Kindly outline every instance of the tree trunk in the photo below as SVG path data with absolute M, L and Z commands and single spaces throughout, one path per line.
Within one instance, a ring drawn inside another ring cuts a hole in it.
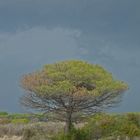
M 70 113 L 67 113 L 67 117 L 65 129 L 65 133 L 70 133 L 72 128 L 72 113 L 68 112 Z

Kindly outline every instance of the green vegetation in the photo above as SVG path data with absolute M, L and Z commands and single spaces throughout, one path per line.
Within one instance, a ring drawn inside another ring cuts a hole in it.
M 6 112 L 0 112 L 0 116 L 7 116 L 9 114 Z
M 105 114 L 101 113 L 103 114 L 97 114 L 89 119 L 87 123 L 83 128 L 79 129 L 73 129 L 75 130 L 70 132 L 72 133 L 67 134 L 63 133 L 59 133 L 59 134 L 53 137 L 53 140 L 99 140 L 97 139 L 104 140 L 116 140 L 118 137 L 119 136 L 121 140 L 124 140 L 126 137 L 131 138 L 136 137 L 140 137 L 140 113 L 136 113 L 118 114 Z
M 64 133 L 64 123 L 58 122 L 49 122 L 51 121 L 45 122 L 35 122 L 29 121 L 26 117 L 30 115 L 31 114 L 7 114 L 7 118 L 0 118 L 0 136 L 6 135 L 10 136 L 15 135 L 19 136 L 23 136 L 23 140 L 98 140 L 96 139 L 105 140 L 116 140 L 119 136 L 121 140 L 125 140 L 126 137 L 133 139 L 133 137 L 136 137 L 140 138 L 140 113 L 136 113 L 116 114 L 110 114 L 100 113 L 91 117 L 85 122 L 81 123 L 85 125 L 83 125 L 75 124 L 74 126 L 68 134 Z M 13 116 L 14 119 L 9 119 L 8 116 Z M 25 117 L 25 118 L 19 118 L 19 116 Z M 40 115 L 41 114 L 37 114 L 37 116 Z
M 57 134 L 57 135 L 52 137 L 51 140 L 88 140 L 88 134 L 86 133 L 87 132 L 82 129 L 72 129 L 70 133 L 66 134 L 62 132 L 62 133 Z
M 24 119 L 26 118 L 22 119 L 13 119 L 11 122 L 11 123 L 16 124 L 25 124 L 29 123 L 29 119 Z
M 20 123 L 18 124 L 22 123 L 20 124 L 24 123 L 23 124 L 34 122 L 39 122 L 44 121 L 42 122 L 47 121 L 46 115 L 40 113 L 36 114 L 38 113 L 34 114 L 17 114 L 19 113 L 10 114 L 6 112 L 0 112 L 0 124 L 9 124 L 11 123 L 16 124 Z
M 86 126 L 84 127 L 87 132 L 88 130 L 88 133 L 91 138 L 95 138 L 110 137 L 115 137 L 120 136 L 122 137 L 127 136 L 129 137 L 140 136 L 140 114 L 132 113 L 127 113 L 129 114 L 120 115 L 122 114 L 118 115 L 100 114 L 95 115 L 95 117 L 91 118 Z

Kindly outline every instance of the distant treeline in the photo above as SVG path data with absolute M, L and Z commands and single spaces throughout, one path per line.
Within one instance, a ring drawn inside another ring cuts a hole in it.
M 34 122 L 45 121 L 43 122 L 47 121 L 47 119 L 46 115 L 39 113 L 35 114 L 29 113 L 26 114 L 22 113 L 14 113 L 0 112 L 0 124 L 16 123 L 25 123 Z

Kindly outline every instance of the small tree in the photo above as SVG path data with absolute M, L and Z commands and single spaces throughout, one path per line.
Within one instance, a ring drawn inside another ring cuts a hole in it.
M 124 82 L 113 79 L 112 74 L 108 72 L 100 66 L 77 60 L 71 61 L 64 61 L 52 64 L 45 65 L 42 70 L 32 73 L 23 76 L 21 82 L 22 87 L 27 91 L 25 95 L 22 99 L 21 102 L 24 106 L 41 111 L 46 113 L 51 112 L 55 114 L 53 118 L 66 122 L 66 132 L 70 132 L 72 127 L 72 123 L 79 119 L 79 115 L 86 116 L 93 115 L 94 113 L 99 112 L 108 107 L 110 107 L 115 103 L 119 102 L 118 97 L 127 89 L 127 85 Z

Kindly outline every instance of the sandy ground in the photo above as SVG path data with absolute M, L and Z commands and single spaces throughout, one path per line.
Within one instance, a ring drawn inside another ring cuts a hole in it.
M 12 137 L 5 136 L 1 138 L 0 139 L 1 140 L 21 140 L 21 137 L 14 136 Z

